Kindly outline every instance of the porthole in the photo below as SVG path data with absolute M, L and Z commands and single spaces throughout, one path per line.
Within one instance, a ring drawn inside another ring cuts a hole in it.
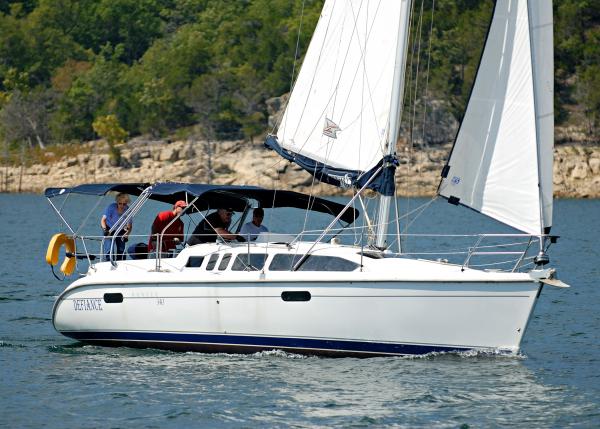
M 287 302 L 302 301 L 310 301 L 311 297 L 311 296 L 310 292 L 306 291 L 284 291 L 281 295 L 282 300 Z
M 120 293 L 105 293 L 104 295 L 104 299 L 105 303 L 122 303 L 123 301 L 123 295 Z

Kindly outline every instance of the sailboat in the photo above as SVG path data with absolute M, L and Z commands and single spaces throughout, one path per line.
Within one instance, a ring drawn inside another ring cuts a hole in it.
M 318 23 L 276 134 L 267 136 L 265 146 L 312 174 L 316 180 L 354 191 L 347 205 L 305 194 L 247 186 L 226 186 L 176 183 L 83 185 L 72 188 L 50 188 L 45 194 L 60 215 L 53 199 L 78 194 L 102 196 L 114 191 L 139 196 L 103 240 L 114 239 L 151 199 L 171 204 L 183 199 L 187 205 L 185 214 L 205 218 L 209 210 L 226 207 L 240 214 L 240 224 L 253 207 L 276 208 L 293 207 L 330 214 L 333 221 L 316 236 L 261 233 L 255 241 L 239 242 L 218 238 L 212 242 L 185 246 L 167 257 L 158 252 L 149 258 L 120 260 L 111 254 L 108 261 L 96 262 L 89 247 L 93 238 L 80 235 L 74 230 L 54 238 L 47 257 L 48 264 L 56 265 L 60 246 L 67 247 L 62 272 L 70 275 L 77 257 L 88 261 L 89 269 L 59 295 L 53 308 L 53 327 L 64 335 L 91 344 L 215 352 L 251 353 L 275 349 L 304 354 L 360 357 L 488 350 L 517 353 L 543 285 L 565 287 L 548 265 L 547 250 L 556 239 L 549 234 L 552 223 L 553 70 L 551 2 L 531 0 L 496 0 L 490 27 L 469 102 L 449 159 L 441 174 L 438 196 L 455 205 L 464 206 L 521 231 L 513 236 L 526 237 L 523 251 L 491 250 L 481 242 L 493 235 L 481 234 L 462 264 L 417 258 L 391 249 L 390 214 L 395 195 L 396 145 L 402 111 L 411 7 L 411 0 L 326 0 Z M 360 213 L 355 207 L 367 191 L 378 194 L 378 213 L 361 231 L 369 237 L 367 243 L 343 244 L 332 230 L 340 221 L 348 229 Z M 482 253 L 515 256 L 515 262 L 507 269 L 471 267 L 470 259 Z

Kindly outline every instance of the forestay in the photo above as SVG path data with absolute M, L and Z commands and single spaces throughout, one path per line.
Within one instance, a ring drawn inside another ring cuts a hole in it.
M 321 180 L 323 175 L 330 175 L 328 182 L 342 186 L 350 186 L 356 177 L 370 170 L 374 172 L 385 156 L 386 139 L 388 135 L 390 109 L 398 35 L 401 23 L 400 14 L 401 2 L 396 0 L 380 0 L 376 1 L 356 0 L 339 1 L 327 0 L 318 23 L 277 133 L 277 142 L 272 138 L 267 140 L 267 145 L 279 151 L 284 156 L 295 161 L 308 170 L 321 168 L 320 174 L 310 171 Z
M 439 194 L 453 202 L 463 204 L 522 231 L 533 234 L 548 233 L 552 223 L 552 159 L 553 137 L 553 81 L 552 6 L 550 1 L 526 0 L 498 0 L 469 103 L 439 189 Z

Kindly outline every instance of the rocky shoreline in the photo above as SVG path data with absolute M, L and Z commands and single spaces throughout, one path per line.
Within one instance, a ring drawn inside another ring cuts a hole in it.
M 312 176 L 258 144 L 240 141 L 208 143 L 204 141 L 151 141 L 138 138 L 120 146 L 121 160 L 118 166 L 111 160 L 107 145 L 101 141 L 87 143 L 77 154 L 66 156 L 56 162 L 25 167 L 0 166 L 0 192 L 15 192 L 40 193 L 47 187 L 68 187 L 83 183 L 172 181 L 213 183 L 218 184 L 256 185 L 269 188 L 275 187 L 303 192 L 313 192 L 319 195 L 341 195 L 346 191 L 312 181 Z M 560 198 L 600 198 L 600 144 L 578 143 L 561 143 L 556 146 L 554 152 L 554 196 Z M 450 149 L 448 144 L 426 149 L 398 149 L 400 164 L 397 175 L 397 194 L 404 196 L 434 196 L 439 182 L 439 175 Z

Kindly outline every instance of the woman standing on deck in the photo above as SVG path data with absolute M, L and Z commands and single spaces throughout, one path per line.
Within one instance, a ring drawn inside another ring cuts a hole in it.
M 129 196 L 124 193 L 119 193 L 115 198 L 115 203 L 110 204 L 106 209 L 101 219 L 101 225 L 105 238 L 103 244 L 103 260 L 110 260 L 111 244 L 113 241 L 110 230 L 129 207 L 128 205 L 130 201 Z M 115 237 L 114 242 L 115 245 L 113 249 L 116 261 L 125 259 L 125 245 L 132 230 L 132 223 L 130 222 L 122 229 L 119 236 Z

